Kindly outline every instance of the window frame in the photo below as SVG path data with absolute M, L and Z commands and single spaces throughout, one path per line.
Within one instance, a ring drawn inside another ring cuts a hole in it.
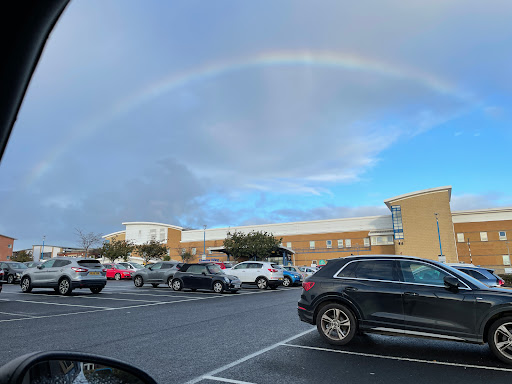
M 309 248 L 310 250 L 314 250 L 315 248 L 315 241 L 309 241 Z
M 480 232 L 480 241 L 483 242 L 487 242 L 488 240 L 488 235 L 487 231 L 484 231 Z
M 326 247 L 327 249 L 331 249 L 332 247 L 332 240 L 326 240 Z
M 453 277 L 458 279 L 464 286 L 459 287 L 459 290 L 472 290 L 472 288 L 467 285 L 467 283 L 462 280 L 457 276 L 454 275 L 450 272 L 436 266 L 436 265 L 424 262 L 420 260 L 415 260 L 395 258 L 389 257 L 391 258 L 366 259 L 356 260 L 352 260 L 343 265 L 340 269 L 335 272 L 332 278 L 337 279 L 357 280 L 366 281 L 372 281 L 413 285 L 426 286 L 446 289 L 443 287 L 438 285 L 418 283 L 414 282 L 408 282 L 402 281 L 403 277 L 400 269 L 398 265 L 398 261 L 406 261 L 417 262 L 439 270 Z M 390 259 L 394 261 L 395 265 L 394 267 L 398 276 L 399 280 L 397 281 L 383 280 L 369 279 L 353 277 L 339 277 L 338 274 L 348 265 L 355 262 L 373 261 L 380 260 L 390 260 Z
M 456 234 L 457 240 L 457 242 L 460 243 L 464 243 L 465 241 L 464 233 L 458 233 Z M 462 240 L 460 239 L 460 235 L 462 235 Z
M 507 239 L 506 231 L 500 231 L 498 232 L 499 236 L 499 240 L 502 241 L 506 241 Z M 503 236 L 501 235 L 503 232 Z

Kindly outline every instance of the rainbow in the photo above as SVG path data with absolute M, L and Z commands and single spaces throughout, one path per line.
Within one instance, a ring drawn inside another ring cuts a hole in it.
M 436 92 L 463 100 L 468 100 L 470 96 L 457 90 L 455 86 L 428 73 L 356 55 L 329 52 L 307 51 L 280 51 L 263 53 L 229 60 L 216 61 L 178 73 L 172 73 L 126 97 L 101 114 L 79 124 L 72 129 L 70 134 L 62 139 L 49 153 L 45 158 L 34 167 L 27 177 L 24 184 L 28 186 L 44 174 L 55 160 L 63 154 L 71 145 L 75 145 L 98 130 L 107 123 L 165 94 L 177 89 L 212 78 L 222 76 L 235 71 L 266 67 L 284 67 L 295 66 L 331 68 L 347 71 L 358 71 L 367 72 L 388 77 L 412 81 Z

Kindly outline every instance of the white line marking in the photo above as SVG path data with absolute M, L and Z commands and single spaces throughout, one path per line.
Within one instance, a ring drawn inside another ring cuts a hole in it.
M 206 379 L 216 381 L 231 383 L 236 384 L 255 384 L 255 383 L 243 381 L 235 380 L 231 379 L 223 378 L 212 376 L 205 376 L 204 379 Z
M 258 294 L 274 292 L 279 292 L 278 290 L 262 291 L 251 292 L 236 294 L 210 295 L 206 297 L 193 297 L 187 296 L 186 299 L 171 301 L 165 301 L 153 302 L 146 304 L 137 305 L 121 307 L 99 307 L 89 306 L 58 303 L 50 303 L 35 301 L 24 301 L 26 302 L 38 304 L 45 304 L 62 305 L 95 308 L 100 308 L 96 310 L 83 311 L 72 313 L 57 314 L 49 315 L 35 316 L 23 318 L 10 319 L 0 320 L 0 323 L 34 319 L 49 318 L 53 317 L 66 316 L 103 311 L 120 310 L 128 309 L 151 306 L 186 302 L 191 301 L 205 300 L 217 298 L 238 297 L 242 295 L 253 294 Z M 14 300 L 0 299 L 0 301 L 11 301 L 15 302 L 24 300 Z M 63 296 L 58 296 L 48 295 L 54 297 L 61 297 Z M 137 295 L 147 295 L 149 294 L 139 294 Z M 171 294 L 167 297 L 173 297 Z M 155 295 L 160 297 L 163 295 Z M 72 298 L 73 296 L 68 297 Z
M 25 300 L 16 300 L 0 299 L 0 301 L 9 302 L 22 302 L 38 304 L 54 305 L 59 306 L 65 306 L 82 307 L 86 308 L 105 309 L 109 309 L 111 308 L 107 307 L 90 306 L 86 305 L 71 304 L 61 303 L 53 303 L 37 301 Z
M 41 296 L 57 298 L 64 300 L 66 299 L 81 298 L 91 299 L 108 300 L 129 301 L 133 301 L 138 302 L 138 301 L 147 303 L 150 302 L 157 302 L 157 301 L 137 299 L 112 298 L 108 297 L 98 297 L 97 295 L 93 295 L 69 296 L 56 295 L 48 294 L 44 294 L 38 293 L 31 297 L 41 297 Z M 24 293 L 6 292 L 7 293 L 13 294 L 22 295 L 26 298 L 28 296 Z
M 36 317 L 36 316 L 25 314 L 21 314 L 5 312 L 0 312 L 0 314 L 10 315 L 15 316 L 19 316 L 32 317 Z
M 305 346 L 289 344 L 283 344 L 284 346 L 298 348 L 330 352 L 352 355 L 385 359 L 392 360 L 406 361 L 408 362 L 423 363 L 437 365 L 455 366 L 457 367 L 470 368 L 501 371 L 512 372 L 512 369 L 497 367 L 482 366 L 469 364 L 463 364 L 447 362 L 436 361 L 416 359 L 411 358 L 388 356 L 373 354 L 357 352 L 330 349 L 318 347 Z
M 246 356 L 231 363 L 218 368 L 198 377 L 187 382 L 186 384 L 194 384 L 199 382 L 209 376 L 214 376 L 219 373 L 260 355 L 278 347 L 288 342 L 298 338 L 316 330 L 316 327 L 315 327 L 279 342 Z

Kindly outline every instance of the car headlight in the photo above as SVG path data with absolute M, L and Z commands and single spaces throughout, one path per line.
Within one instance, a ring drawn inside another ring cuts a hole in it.
M 21 275 L 21 273 L 16 273 L 16 277 L 18 277 L 18 279 Z

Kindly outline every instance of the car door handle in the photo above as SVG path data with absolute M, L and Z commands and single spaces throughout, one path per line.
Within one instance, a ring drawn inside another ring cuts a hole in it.
M 353 287 L 347 287 L 343 290 L 346 292 L 354 292 L 358 290 L 357 288 Z
M 405 292 L 404 295 L 407 296 L 418 296 L 418 293 L 414 292 Z

